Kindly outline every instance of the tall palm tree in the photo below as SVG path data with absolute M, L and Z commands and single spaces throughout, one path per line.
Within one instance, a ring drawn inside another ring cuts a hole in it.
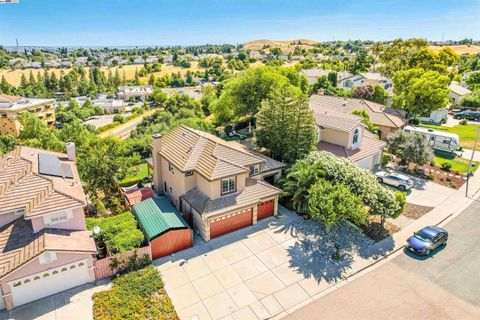
M 299 212 L 306 213 L 310 216 L 308 209 L 308 202 L 309 188 L 317 182 L 319 178 L 324 176 L 325 172 L 319 168 L 318 164 L 305 161 L 298 161 L 287 173 L 283 187 L 284 193 L 286 196 L 291 198 L 293 207 Z

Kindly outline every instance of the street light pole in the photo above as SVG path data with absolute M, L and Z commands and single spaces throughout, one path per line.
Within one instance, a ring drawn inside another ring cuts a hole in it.
M 474 156 L 479 138 L 480 134 L 480 127 L 477 132 L 477 134 L 474 146 L 472 152 L 471 158 L 469 164 L 467 172 L 466 191 L 466 192 L 465 196 L 468 197 L 468 189 L 469 185 L 470 173 Z

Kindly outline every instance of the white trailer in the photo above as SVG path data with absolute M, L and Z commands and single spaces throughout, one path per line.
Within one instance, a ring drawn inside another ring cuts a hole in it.
M 427 141 L 429 146 L 436 150 L 440 150 L 450 152 L 454 152 L 458 150 L 460 145 L 460 140 L 458 135 L 446 132 L 443 132 L 431 129 L 418 127 L 406 126 L 403 130 L 407 133 L 412 133 L 419 134 L 425 137 Z

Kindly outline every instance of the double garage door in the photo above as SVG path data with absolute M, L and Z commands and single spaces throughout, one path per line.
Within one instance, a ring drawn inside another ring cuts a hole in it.
M 90 279 L 87 264 L 87 259 L 78 261 L 55 268 L 27 277 L 13 281 L 10 284 L 13 302 L 15 307 L 31 302 L 86 283 L 90 282 Z
M 242 228 L 252 225 L 253 219 L 253 212 L 252 208 L 231 214 L 218 218 L 214 219 L 210 221 L 210 237 L 211 239 Z

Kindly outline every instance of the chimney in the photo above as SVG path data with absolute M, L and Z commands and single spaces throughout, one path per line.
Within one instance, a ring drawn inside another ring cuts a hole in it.
M 154 188 L 155 192 L 159 195 L 164 193 L 163 186 L 163 179 L 161 161 L 160 153 L 162 149 L 162 135 L 157 132 L 152 135 L 153 140 L 152 151 L 153 177 Z
M 66 145 L 67 154 L 67 158 L 69 161 L 73 161 L 76 162 L 76 155 L 75 146 L 74 142 L 68 142 Z

